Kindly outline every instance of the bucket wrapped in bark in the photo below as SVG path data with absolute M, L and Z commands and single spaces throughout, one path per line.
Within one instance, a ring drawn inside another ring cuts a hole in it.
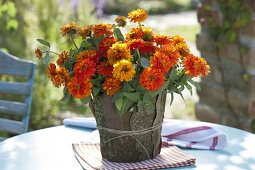
M 100 135 L 100 144 L 102 157 L 110 161 L 115 162 L 137 162 L 149 159 L 155 158 L 160 152 L 162 143 L 161 138 L 161 131 L 164 112 L 166 97 L 166 93 L 163 93 L 157 96 L 156 96 L 153 103 L 154 107 L 153 111 L 149 111 L 146 107 L 140 107 L 139 112 L 137 104 L 134 104 L 129 110 L 129 111 L 121 115 L 117 113 L 117 109 L 111 97 L 104 94 L 101 96 L 93 99 L 90 103 L 90 107 L 96 119 Z

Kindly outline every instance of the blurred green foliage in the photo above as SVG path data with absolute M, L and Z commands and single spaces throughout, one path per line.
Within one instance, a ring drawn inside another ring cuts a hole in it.
M 132 10 L 136 8 L 143 8 L 149 12 L 149 14 L 160 14 L 171 13 L 196 9 L 197 4 L 199 0 L 128 0 L 130 1 L 124 0 L 108 0 L 106 1 L 106 5 L 103 11 L 107 14 L 112 14 L 125 15 Z
M 33 130 L 53 126 L 61 122 L 61 120 L 57 120 L 62 116 L 56 114 L 67 109 L 72 111 L 73 110 L 82 114 L 87 111 L 85 106 L 75 102 L 68 104 L 59 102 L 62 96 L 61 89 L 56 89 L 51 83 L 45 73 L 46 67 L 35 58 L 34 50 L 39 44 L 35 39 L 40 38 L 45 39 L 49 41 L 54 42 L 53 47 L 55 51 L 62 51 L 69 48 L 68 44 L 63 42 L 65 42 L 65 38 L 60 35 L 59 27 L 65 23 L 73 21 L 77 22 L 81 25 L 96 22 L 93 12 L 95 7 L 88 1 L 75 1 L 80 3 L 75 7 L 72 0 L 46 0 L 42 1 L 32 0 L 0 0 L 0 24 L 6 27 L 0 26 L 0 49 L 4 49 L 10 53 L 21 58 L 32 60 L 38 63 L 36 74 L 35 83 L 30 121 L 30 130 Z

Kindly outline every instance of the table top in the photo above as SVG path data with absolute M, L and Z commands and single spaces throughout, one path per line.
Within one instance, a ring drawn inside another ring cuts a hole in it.
M 91 130 L 87 129 L 68 126 L 58 126 L 55 127 L 43 129 L 20 135 L 8 139 L 0 143 L 0 169 L 3 170 L 83 170 L 74 156 L 71 144 L 81 142 L 85 140 L 89 137 Z M 227 134 L 228 140 L 228 145 L 224 150 L 218 151 L 191 149 L 182 149 L 187 153 L 196 157 L 196 164 L 193 166 L 177 168 L 172 168 L 180 170 L 185 169 L 214 170 L 255 170 L 255 148 L 254 146 L 255 138 L 254 134 L 230 127 L 209 123 L 207 124 Z M 170 121 L 178 121 L 183 124 L 186 121 L 174 120 Z

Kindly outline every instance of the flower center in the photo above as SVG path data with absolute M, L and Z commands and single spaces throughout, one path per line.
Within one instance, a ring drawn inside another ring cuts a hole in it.
M 128 72 L 129 70 L 130 69 L 126 66 L 123 66 L 121 71 L 124 72 Z

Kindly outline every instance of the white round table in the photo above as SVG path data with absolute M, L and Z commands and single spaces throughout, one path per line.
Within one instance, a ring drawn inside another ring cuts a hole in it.
M 90 136 L 91 129 L 87 129 L 68 126 L 58 126 L 56 127 L 48 128 L 27 133 L 10 138 L 0 143 L 0 170 L 82 170 L 82 168 L 74 156 L 71 143 L 81 142 Z M 255 136 L 254 134 L 230 127 L 209 123 L 207 124 L 227 134 L 228 140 L 228 146 L 223 150 L 219 151 L 188 149 L 182 149 L 186 152 L 196 157 L 196 163 L 194 166 L 174 168 L 178 170 L 186 169 L 213 170 L 255 170 Z M 181 123 L 185 123 L 185 121 L 178 121 Z M 171 121 L 177 121 L 176 119 Z

